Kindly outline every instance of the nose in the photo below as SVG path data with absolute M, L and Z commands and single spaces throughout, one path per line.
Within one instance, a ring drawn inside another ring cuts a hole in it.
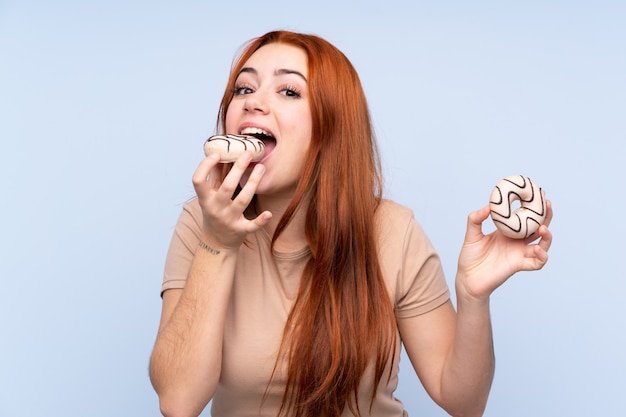
M 267 102 L 259 91 L 247 95 L 245 100 L 243 110 L 249 112 L 254 112 L 267 113 L 268 108 Z

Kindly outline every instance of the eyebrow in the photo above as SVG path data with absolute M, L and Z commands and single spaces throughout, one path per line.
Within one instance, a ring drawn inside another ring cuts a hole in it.
M 274 71 L 274 75 L 282 75 L 293 74 L 298 76 L 304 80 L 306 82 L 308 82 L 306 78 L 303 74 L 298 71 L 289 69 L 278 69 Z M 258 75 L 258 71 L 254 68 L 250 67 L 243 67 L 239 73 L 239 74 L 244 73 L 251 73 L 255 75 Z

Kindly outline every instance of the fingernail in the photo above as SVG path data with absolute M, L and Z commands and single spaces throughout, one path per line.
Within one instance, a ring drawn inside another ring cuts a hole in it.
M 254 167 L 254 170 L 257 175 L 261 175 L 264 171 L 265 170 L 264 166 L 259 164 Z

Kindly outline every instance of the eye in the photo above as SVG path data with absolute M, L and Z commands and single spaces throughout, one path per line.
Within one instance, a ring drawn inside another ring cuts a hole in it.
M 293 98 L 300 98 L 301 94 L 300 90 L 296 87 L 292 85 L 284 85 L 286 86 L 282 86 L 279 90 L 279 93 L 282 95 Z
M 250 86 L 246 85 L 235 85 L 232 90 L 233 94 L 236 96 L 250 94 L 251 94 L 255 91 Z

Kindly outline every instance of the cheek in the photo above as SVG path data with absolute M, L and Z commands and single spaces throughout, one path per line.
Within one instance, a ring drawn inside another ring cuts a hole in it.
M 303 140 L 294 143 L 289 152 L 290 156 L 289 158 L 290 162 L 290 172 L 301 173 L 304 168 L 308 155 L 309 149 L 309 145 L 308 141 L 304 138 L 299 138 Z
M 227 108 L 225 121 L 226 123 L 225 127 L 226 131 L 225 133 L 237 133 L 236 130 L 237 129 L 236 122 L 236 112 L 233 105 L 233 104 L 232 100 L 231 102 Z
M 302 134 L 299 139 L 300 139 L 298 143 L 298 148 L 302 150 L 301 151 L 303 157 L 307 155 L 311 146 L 312 137 L 311 136 L 311 128 L 309 127 L 305 130 L 304 130 Z

